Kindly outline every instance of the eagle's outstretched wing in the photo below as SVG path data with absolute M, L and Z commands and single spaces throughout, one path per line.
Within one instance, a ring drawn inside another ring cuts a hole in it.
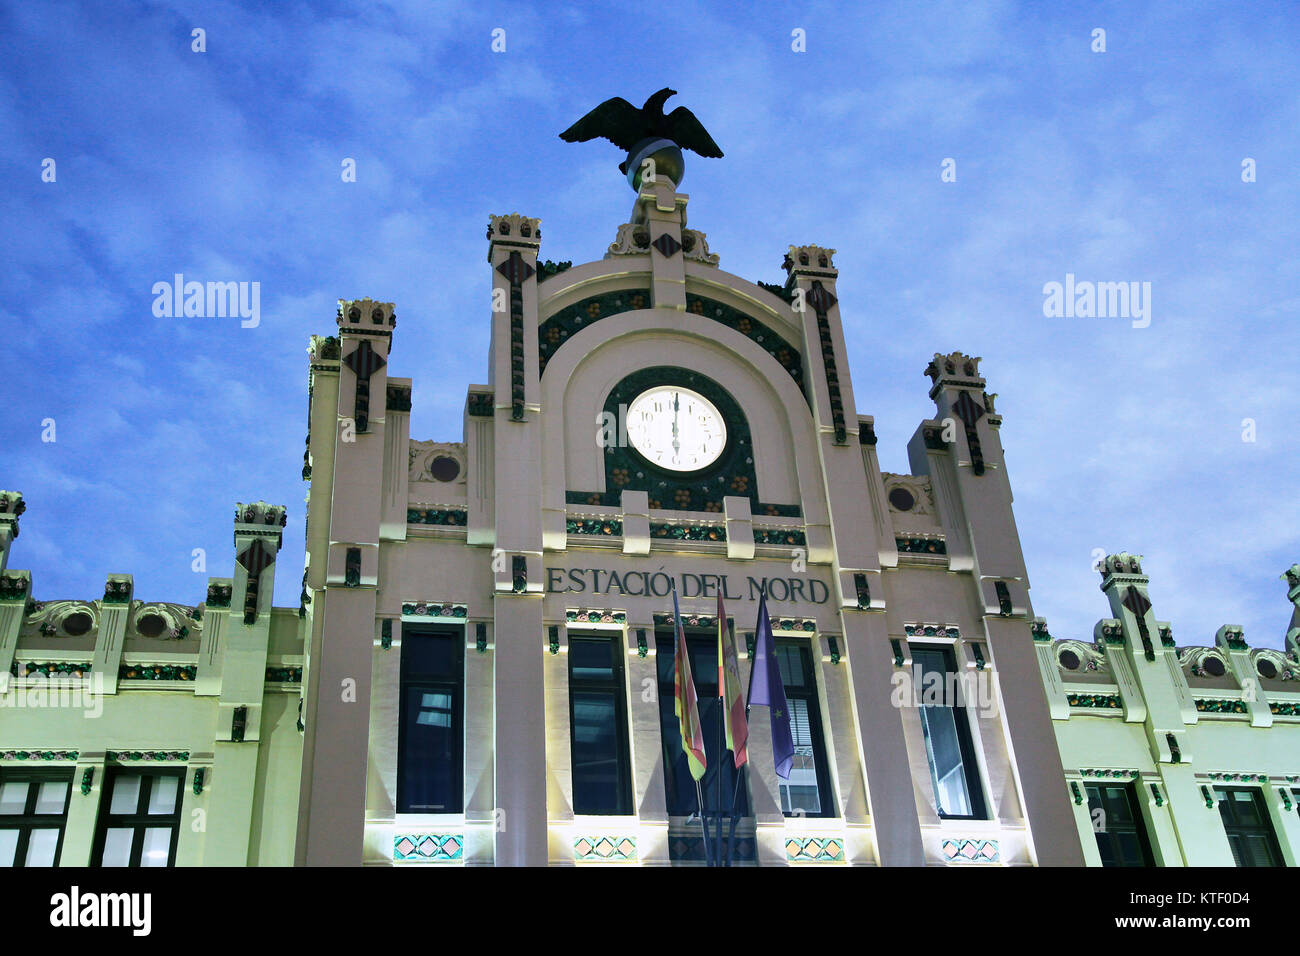
M 668 136 L 682 148 L 691 150 L 704 157 L 721 158 L 723 153 L 699 121 L 689 109 L 679 106 L 667 116 L 666 125 Z
M 614 97 L 603 102 L 559 135 L 566 142 L 583 142 L 600 137 L 606 138 L 620 148 L 629 150 L 639 141 L 645 137 L 643 112 L 621 97 Z

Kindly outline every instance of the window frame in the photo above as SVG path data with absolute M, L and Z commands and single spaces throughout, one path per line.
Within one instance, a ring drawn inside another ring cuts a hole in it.
M 681 750 L 678 719 L 673 713 L 674 692 L 673 669 L 676 635 L 672 625 L 660 625 L 655 628 L 657 709 L 660 727 L 660 746 L 664 764 L 665 807 L 670 817 L 688 817 L 696 813 L 697 800 L 691 799 L 689 808 L 683 813 L 676 801 L 679 784 L 691 779 L 688 775 L 679 779 L 678 770 L 687 763 Z M 692 656 L 692 673 L 697 693 L 700 694 L 700 675 L 695 669 L 695 655 L 709 647 L 714 661 L 705 684 L 716 688 L 716 652 L 717 632 L 714 628 L 685 627 L 688 651 Z M 721 763 L 728 768 L 729 785 L 724 783 L 724 792 L 730 792 L 737 808 L 739 819 L 745 819 L 754 815 L 747 773 L 743 774 L 734 767 L 734 760 L 729 757 Z M 704 726 L 718 698 L 701 695 L 698 699 L 706 753 L 711 756 L 717 745 L 717 727 L 710 733 Z M 705 775 L 700 782 L 705 811 L 712 818 L 713 810 L 711 803 L 716 794 L 716 773 L 719 762 L 711 759 Z M 670 747 L 666 729 L 679 741 L 676 750 Z M 666 661 L 667 680 L 659 676 L 660 661 Z M 694 783 L 693 779 L 686 787 L 693 798 L 695 794 Z M 739 788 L 738 800 L 733 788 Z
M 625 816 L 634 814 L 631 765 L 632 761 L 631 744 L 628 728 L 626 677 L 626 642 L 621 632 L 572 630 L 567 633 L 568 650 L 568 677 L 570 758 L 573 810 L 575 815 Z M 578 693 L 607 694 L 614 699 L 616 753 L 618 784 L 617 810 L 612 811 L 598 811 L 579 808 L 577 775 L 575 771 L 576 724 L 574 714 L 575 688 Z M 609 647 L 614 674 L 609 680 L 574 677 L 572 649 L 575 642 L 588 643 L 602 643 Z
M 934 798 L 936 813 L 941 820 L 972 821 L 985 821 L 991 819 L 989 803 L 984 787 L 984 778 L 975 742 L 975 736 L 964 697 L 963 681 L 958 679 L 952 682 L 959 700 L 954 706 L 941 708 L 953 711 L 953 719 L 968 797 L 973 812 L 969 814 L 954 814 L 946 812 L 941 808 L 938 787 L 938 781 L 924 703 L 917 706 Z M 957 653 L 954 643 L 910 640 L 908 644 L 912 677 L 916 681 L 917 651 L 938 652 L 943 656 L 946 688 L 948 675 L 959 676 Z M 921 696 L 922 688 L 916 687 L 914 700 Z
M 1138 784 L 1133 781 L 1121 784 L 1103 781 L 1088 782 L 1084 781 L 1084 789 L 1091 822 L 1094 809 L 1092 790 L 1096 789 L 1098 793 L 1098 807 L 1106 812 L 1106 805 L 1099 792 L 1104 788 L 1118 789 L 1123 791 L 1129 813 L 1133 821 L 1132 825 L 1112 826 L 1108 819 L 1106 829 L 1099 832 L 1093 824 L 1094 839 L 1098 842 L 1098 852 L 1101 852 L 1100 842 L 1103 833 L 1132 832 L 1137 839 L 1143 862 L 1136 864 L 1106 864 L 1103 857 L 1103 865 L 1114 868 L 1155 867 L 1155 859 L 1150 837 L 1139 800 Z
M 397 769 L 395 813 L 409 815 L 462 814 L 465 806 L 465 625 L 437 624 L 422 622 L 402 622 L 401 655 L 399 674 Z M 441 810 L 409 809 L 408 786 L 404 769 L 408 734 L 407 701 L 408 690 L 418 689 L 424 692 L 450 691 L 453 701 L 452 707 L 453 723 L 451 736 L 454 749 L 450 759 L 453 779 L 451 790 L 457 795 L 454 805 Z M 406 650 L 413 645 L 407 642 L 426 637 L 432 637 L 449 640 L 454 654 L 450 676 L 414 671 L 412 659 Z
M 794 648 L 799 654 L 802 667 L 812 683 L 796 685 L 784 684 L 787 702 L 793 699 L 804 700 L 808 708 L 810 734 L 812 738 L 813 756 L 816 772 L 818 797 L 821 808 L 817 813 L 805 812 L 797 815 L 782 809 L 783 816 L 789 819 L 800 818 L 832 818 L 837 816 L 837 808 L 823 724 L 819 681 L 810 639 L 791 637 L 777 637 L 774 644 L 778 648 Z M 778 778 L 778 795 L 780 788 L 780 778 Z
M 1269 809 L 1267 797 L 1261 787 L 1213 785 L 1213 789 L 1220 817 L 1234 860 L 1234 865 L 1238 867 L 1255 867 L 1286 866 L 1285 861 Z M 1252 835 L 1263 834 L 1274 862 L 1242 864 L 1238 854 L 1237 844 L 1233 839 L 1234 835 Z M 1257 826 L 1237 823 L 1229 824 L 1224 811 L 1225 804 L 1231 808 L 1234 802 L 1225 795 L 1239 792 L 1250 794 L 1256 811 L 1262 822 Z
M 0 767 L 0 785 L 9 782 L 28 782 L 29 788 L 23 812 L 19 814 L 0 814 L 0 830 L 17 830 L 19 834 L 15 847 L 12 868 L 27 868 L 26 859 L 33 830 L 53 829 L 54 821 L 58 822 L 58 837 L 52 867 L 59 867 L 66 831 L 66 825 L 72 797 L 73 770 L 69 768 L 27 767 Z M 40 787 L 30 785 L 62 781 L 67 785 L 62 813 L 58 814 L 37 814 L 34 808 L 39 795 Z
M 128 858 L 127 868 L 141 868 L 145 829 L 168 827 L 172 833 L 166 867 L 174 867 L 179 843 L 180 819 L 184 802 L 184 785 L 187 773 L 187 767 L 136 766 L 132 765 L 110 765 L 105 768 L 105 784 L 102 790 L 90 866 L 104 868 L 103 857 L 109 829 L 130 828 L 133 832 L 131 849 Z M 134 813 L 111 813 L 113 792 L 119 779 L 136 776 L 149 783 L 141 786 Z M 177 781 L 177 792 L 174 810 L 169 814 L 148 814 L 147 807 L 158 779 L 169 779 Z

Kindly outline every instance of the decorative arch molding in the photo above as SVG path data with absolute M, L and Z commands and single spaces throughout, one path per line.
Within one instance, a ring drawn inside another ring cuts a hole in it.
M 543 376 L 553 355 L 573 335 L 610 316 L 651 307 L 651 291 L 647 288 L 620 288 L 590 295 L 559 309 L 540 323 L 538 328 L 539 372 Z M 727 327 L 744 335 L 768 353 L 794 381 L 807 402 L 807 394 L 803 376 L 802 357 L 799 348 L 769 324 L 747 311 L 717 299 L 689 291 L 686 296 L 688 312 Z
M 699 393 L 717 408 L 727 423 L 727 443 L 716 461 L 702 471 L 685 475 L 657 467 L 627 445 L 604 448 L 605 492 L 566 491 L 566 504 L 618 505 L 623 490 L 647 491 L 650 508 L 722 513 L 724 496 L 750 497 L 753 514 L 773 513 L 760 499 L 749 424 L 743 409 L 725 388 L 702 372 L 678 366 L 652 366 L 631 371 L 609 391 L 602 410 L 618 422 L 621 408 L 625 410 L 642 391 L 658 386 L 679 386 Z M 799 516 L 798 505 L 772 505 L 778 515 Z
M 706 327 L 681 312 L 657 309 L 624 313 L 586 328 L 568 339 L 552 357 L 555 373 L 542 380 L 543 443 L 553 451 L 544 462 L 545 507 L 563 525 L 567 489 L 605 491 L 603 453 L 595 443 L 596 414 L 615 385 L 637 367 L 673 364 L 708 369 L 710 374 L 746 411 L 754 444 L 755 474 L 769 501 L 800 503 L 807 528 L 828 525 L 824 493 L 817 478 L 818 444 L 813 418 L 797 386 L 771 355 L 741 333 L 712 323 Z

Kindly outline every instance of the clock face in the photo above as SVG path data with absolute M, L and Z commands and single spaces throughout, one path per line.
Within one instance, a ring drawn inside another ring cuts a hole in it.
M 668 470 L 683 472 L 697 471 L 715 462 L 726 447 L 727 431 L 722 416 L 713 404 L 696 392 L 676 386 L 661 386 L 647 390 L 632 401 L 627 410 L 627 435 L 632 446 L 651 463 Z

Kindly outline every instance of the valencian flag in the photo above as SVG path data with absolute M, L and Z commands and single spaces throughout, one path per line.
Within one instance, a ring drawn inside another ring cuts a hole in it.
M 718 645 L 718 678 L 719 696 L 723 698 L 725 719 L 725 746 L 733 752 L 735 767 L 740 768 L 747 760 L 747 740 L 748 732 L 744 701 L 740 689 L 738 658 L 733 633 L 729 630 L 722 596 L 720 592 L 717 597 Z
M 761 594 L 755 636 L 755 652 L 750 677 L 749 706 L 761 705 L 769 707 L 774 757 L 777 775 L 788 780 L 794 757 L 794 748 L 789 710 L 775 650 L 775 642 L 765 601 L 765 594 Z
M 676 634 L 674 664 L 674 712 L 679 719 L 679 726 L 682 748 L 687 757 L 692 777 L 698 781 L 703 777 L 707 764 L 705 745 L 698 709 L 698 699 L 690 668 L 690 659 L 678 604 L 677 592 L 674 588 L 673 595 Z

